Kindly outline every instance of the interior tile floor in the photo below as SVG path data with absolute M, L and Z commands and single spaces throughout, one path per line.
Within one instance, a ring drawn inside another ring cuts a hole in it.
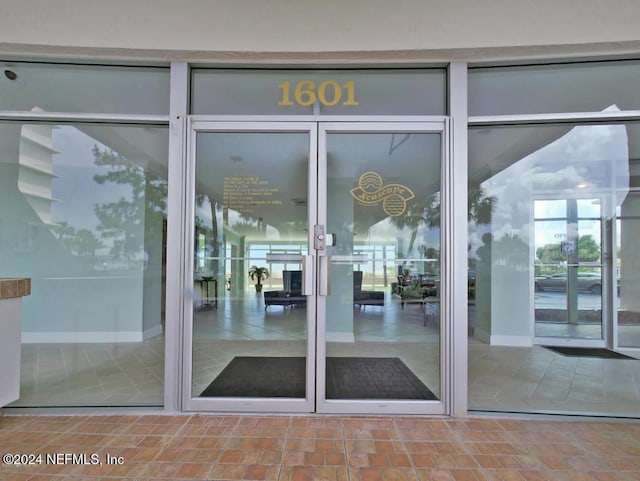
M 538 346 L 528 347 L 491 346 L 469 336 L 469 407 L 475 410 L 603 415 L 640 416 L 640 360 L 626 360 L 565 357 Z M 140 343 L 66 344 L 23 344 L 21 400 L 13 406 L 23 407 L 54 406 L 68 407 L 79 406 L 159 406 L 163 405 L 164 339 L 160 336 Z M 197 396 L 236 355 L 304 355 L 307 335 L 303 309 L 284 309 L 277 305 L 265 311 L 261 297 L 250 296 L 246 301 L 220 301 L 217 308 L 195 310 L 192 354 L 193 372 L 192 395 Z M 388 299 L 383 308 L 372 306 L 353 309 L 355 343 L 328 343 L 328 356 L 364 356 L 399 357 L 435 394 L 440 395 L 440 335 L 438 321 L 425 318 L 419 305 L 401 305 Z M 640 359 L 640 351 L 627 352 Z
M 27 465 L 17 465 L 15 456 L 4 457 L 0 469 L 2 481 L 98 481 L 118 480 L 161 481 L 165 480 L 376 481 L 640 481 L 640 423 L 472 418 L 456 420 L 403 417 L 239 416 L 198 415 L 24 416 L 5 415 L 0 421 L 0 443 L 2 454 L 26 455 Z

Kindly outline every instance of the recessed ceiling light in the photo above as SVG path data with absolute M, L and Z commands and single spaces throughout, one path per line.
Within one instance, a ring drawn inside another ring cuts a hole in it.
M 577 189 L 578 188 L 582 189 L 588 187 L 588 184 L 586 183 L 581 183 L 577 185 Z

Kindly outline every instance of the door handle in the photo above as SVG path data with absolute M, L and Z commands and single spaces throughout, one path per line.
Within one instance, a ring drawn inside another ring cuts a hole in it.
M 331 256 L 318 256 L 319 266 L 319 290 L 318 294 L 321 296 L 327 296 L 331 294 Z
M 313 294 L 313 278 L 314 280 L 313 271 L 313 256 L 309 255 L 304 255 L 301 260 L 302 272 L 302 295 L 308 296 Z

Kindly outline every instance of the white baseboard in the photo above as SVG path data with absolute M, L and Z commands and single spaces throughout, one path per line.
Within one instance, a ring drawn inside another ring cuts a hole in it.
M 143 339 L 146 340 L 156 337 L 163 334 L 163 328 L 161 324 L 156 324 L 158 325 L 153 326 L 150 328 L 146 329 L 143 333 Z
M 55 332 L 22 332 L 22 344 L 41 343 L 112 343 L 139 342 L 143 342 L 143 333 L 140 331 L 117 331 L 95 332 L 62 332 L 59 331 Z
M 333 342 L 354 343 L 355 341 L 355 337 L 354 333 L 350 332 L 326 332 L 326 342 Z
M 487 344 L 491 344 L 491 335 L 487 332 L 483 330 L 476 328 L 475 328 L 473 337 Z
M 511 336 L 495 335 L 491 335 L 490 340 L 490 345 L 495 346 L 502 346 L 525 347 L 532 347 L 533 343 L 531 337 L 525 336 Z

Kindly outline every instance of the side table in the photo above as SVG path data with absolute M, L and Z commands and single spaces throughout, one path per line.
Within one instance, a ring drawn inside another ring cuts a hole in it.
M 216 278 L 209 276 L 203 276 L 195 281 L 199 286 L 201 296 L 200 307 L 213 307 L 217 308 L 217 304 L 218 282 Z

